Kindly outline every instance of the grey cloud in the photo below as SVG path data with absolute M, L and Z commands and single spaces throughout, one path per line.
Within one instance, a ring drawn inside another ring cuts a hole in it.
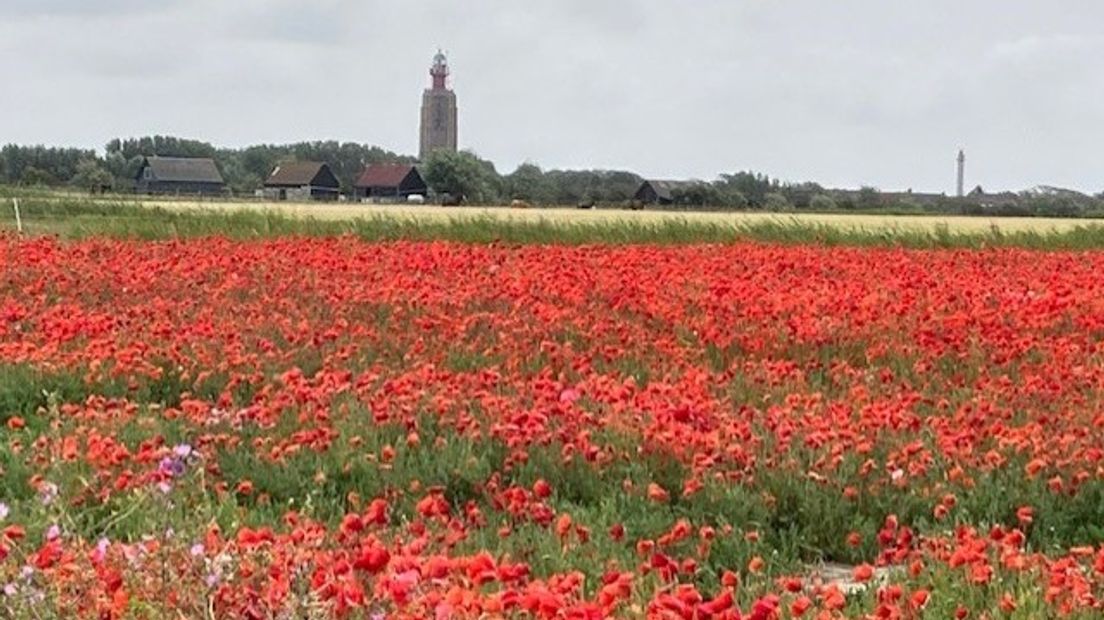
M 4 0 L 0 5 L 0 16 L 19 17 L 63 17 L 100 18 L 120 15 L 163 11 L 179 4 L 185 0 Z
M 234 5 L 227 19 L 222 22 L 222 29 L 228 36 L 249 37 L 296 44 L 331 46 L 344 43 L 347 37 L 364 24 L 360 20 L 349 18 L 358 12 L 358 4 L 341 0 L 308 2 L 281 0 L 273 0 L 265 2 L 244 2 Z
M 177 0 L 169 3 L 132 0 L 0 0 L 0 34 L 0 72 L 21 86 L 0 117 L 0 141 L 98 145 L 117 134 L 178 133 L 227 145 L 318 138 L 364 141 L 408 153 L 416 149 L 418 108 L 431 56 L 439 45 L 449 50 L 461 112 L 461 141 L 508 171 L 526 159 L 551 167 L 622 167 L 651 176 L 713 177 L 717 172 L 751 168 L 794 180 L 816 180 L 825 184 L 948 191 L 953 187 L 953 156 L 961 145 L 968 150 L 970 183 L 1001 190 L 1050 183 L 1100 192 L 1104 178 L 1095 161 L 1104 125 L 1101 23 L 1104 4 L 1071 0 L 1059 8 L 1042 0 L 929 0 L 923 3 L 892 3 L 876 0 L 762 2 L 753 0 L 563 0 L 401 0 Z

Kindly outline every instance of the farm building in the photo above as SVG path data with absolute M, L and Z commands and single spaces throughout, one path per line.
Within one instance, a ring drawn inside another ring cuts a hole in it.
M 340 183 L 327 164 L 318 162 L 291 162 L 277 165 L 264 184 L 264 196 L 277 200 L 337 200 L 340 193 Z
M 984 208 L 1011 207 L 1019 205 L 1022 201 L 1020 196 L 1012 192 L 1002 192 L 994 194 L 986 193 L 981 186 L 978 186 L 965 197 L 970 201 L 973 202 Z
M 373 201 L 387 200 L 404 201 L 411 195 L 425 195 L 429 188 L 415 166 L 408 164 L 372 164 L 367 167 L 358 179 L 355 185 L 355 196 L 359 199 L 367 199 Z
M 882 192 L 881 195 L 882 202 L 886 204 L 912 204 L 924 206 L 934 206 L 947 199 L 947 195 L 933 193 L 915 192 L 911 189 L 901 192 Z
M 674 203 L 673 191 L 695 185 L 698 182 L 690 181 L 654 180 L 645 180 L 634 195 L 634 200 L 638 201 L 645 204 L 653 204 L 668 205 Z
M 225 182 L 213 160 L 208 158 L 183 158 L 150 156 L 144 158 L 136 177 L 136 190 L 141 193 L 154 194 L 200 194 L 209 195 L 220 194 L 225 191 Z

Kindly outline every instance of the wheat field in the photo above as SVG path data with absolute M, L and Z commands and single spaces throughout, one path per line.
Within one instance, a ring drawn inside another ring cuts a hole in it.
M 842 230 L 930 232 L 944 228 L 956 233 L 1028 232 L 1043 233 L 1068 231 L 1079 227 L 1104 224 L 1104 220 L 1020 217 L 993 217 L 937 215 L 771 213 L 741 212 L 736 213 L 606 209 L 584 210 L 568 208 L 446 207 L 431 205 L 376 205 L 372 204 L 151 200 L 141 204 L 176 210 L 250 210 L 276 212 L 287 216 L 325 220 L 346 220 L 384 216 L 404 220 L 456 220 L 492 218 L 515 222 L 612 223 L 618 222 L 653 223 L 672 221 L 718 225 L 744 226 L 761 222 L 796 223 L 834 226 Z

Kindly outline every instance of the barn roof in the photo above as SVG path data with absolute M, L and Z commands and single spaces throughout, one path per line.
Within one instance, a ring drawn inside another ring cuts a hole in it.
M 880 196 L 885 200 L 892 201 L 913 201 L 919 203 L 935 203 L 948 197 L 944 194 L 917 192 L 909 190 L 902 192 L 880 192 Z M 857 198 L 861 194 L 858 192 L 854 192 L 853 197 Z
M 184 158 L 151 156 L 145 158 L 146 165 L 151 168 L 157 181 L 174 182 L 225 183 L 213 160 L 209 158 Z
M 655 180 L 644 180 L 645 184 L 651 185 L 658 198 L 665 200 L 672 200 L 672 191 L 677 189 L 690 187 L 701 184 L 700 181 Z
M 371 164 L 364 171 L 356 182 L 356 187 L 364 188 L 371 187 L 399 187 L 403 181 L 412 171 L 417 171 L 412 164 Z
M 310 185 L 323 169 L 328 167 L 325 163 L 317 162 L 304 162 L 290 162 L 277 165 L 266 181 L 264 185 L 285 186 L 301 186 Z

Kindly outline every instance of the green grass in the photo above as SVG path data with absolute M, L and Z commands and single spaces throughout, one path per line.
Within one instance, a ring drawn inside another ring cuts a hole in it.
M 622 522 L 636 535 L 656 536 L 682 516 L 699 525 L 707 523 L 760 531 L 766 544 L 788 562 L 824 559 L 851 562 L 870 558 L 874 547 L 848 548 L 845 536 L 855 529 L 870 542 L 886 515 L 893 514 L 922 531 L 941 531 L 956 520 L 983 526 L 1015 523 L 1015 509 L 1030 504 L 1046 528 L 1029 528 L 1027 535 L 1035 548 L 1049 550 L 1091 543 L 1103 534 L 1098 524 L 1104 521 L 1104 482 L 1087 481 L 1073 497 L 1048 492 L 1044 479 L 1027 480 L 1018 461 L 982 476 L 973 489 L 947 486 L 960 500 L 950 523 L 937 523 L 931 516 L 932 499 L 910 488 L 862 488 L 858 501 L 842 500 L 840 487 L 822 485 L 785 467 L 759 467 L 747 484 L 722 484 L 707 480 L 704 489 L 685 499 L 679 493 L 690 472 L 680 460 L 610 431 L 597 431 L 593 441 L 618 458 L 598 468 L 579 458 L 564 462 L 560 445 L 529 446 L 525 462 L 507 467 L 509 449 L 497 439 L 461 437 L 427 413 L 416 420 L 421 445 L 411 448 L 405 442 L 408 429 L 396 424 L 375 425 L 369 412 L 355 405 L 334 424 L 340 434 L 323 448 L 306 449 L 275 461 L 269 454 L 270 440 L 288 437 L 303 426 L 290 411 L 275 426 L 207 427 L 203 433 L 226 432 L 242 441 L 216 449 L 219 477 L 232 485 L 250 479 L 257 492 L 249 498 L 206 497 L 210 517 L 229 527 L 234 522 L 277 526 L 284 511 L 294 508 L 333 524 L 348 510 L 347 493 L 352 489 L 365 498 L 393 496 L 399 520 L 414 518 L 414 504 L 421 495 L 409 491 L 415 480 L 425 487 L 440 486 L 456 511 L 474 501 L 493 519 L 496 512 L 482 486 L 500 471 L 500 484 L 529 487 L 540 478 L 554 487 L 553 506 L 592 525 L 596 538 L 615 522 Z M 24 415 L 27 425 L 19 437 L 79 435 L 76 423 L 56 414 L 59 403 L 81 401 L 89 394 L 124 394 L 122 387 L 112 383 L 86 384 L 79 374 L 46 374 L 18 366 L 0 366 L 0 413 Z M 145 440 L 160 438 L 167 444 L 195 440 L 198 429 L 181 420 L 164 418 L 160 408 L 144 408 L 136 417 L 124 419 L 111 431 L 133 451 Z M 105 505 L 90 504 L 71 515 L 84 535 L 134 536 L 143 531 L 148 510 L 114 521 L 135 498 L 120 497 Z M 15 482 L 0 499 L 28 501 L 32 496 L 24 484 L 31 465 L 0 443 L 0 466 Z M 131 389 L 139 403 L 177 402 L 186 385 L 149 378 Z M 65 493 L 79 493 L 94 474 L 76 464 L 56 463 L 50 478 L 60 483 Z M 858 458 L 847 458 L 835 476 L 863 487 Z M 652 481 L 671 491 L 671 502 L 661 505 L 645 500 L 642 490 Z M 820 454 L 801 448 L 789 449 L 799 471 L 807 470 Z M 374 457 L 388 444 L 397 450 L 393 464 L 382 469 Z M 765 443 L 758 458 L 766 459 L 774 449 Z M 621 485 L 630 480 L 636 492 L 626 494 Z M 930 474 L 938 479 L 943 470 L 937 467 Z M 936 479 L 915 488 L 931 488 Z
M 457 212 L 460 217 L 445 220 L 379 216 L 339 220 L 300 218 L 269 211 L 216 209 L 186 211 L 144 206 L 131 202 L 115 203 L 72 198 L 58 199 L 31 195 L 22 199 L 21 208 L 25 232 L 30 235 L 55 235 L 65 238 L 109 237 L 148 240 L 214 236 L 238 239 L 253 239 L 286 236 L 323 236 L 350 235 L 370 241 L 416 240 L 445 240 L 470 243 L 551 244 L 657 244 L 668 245 L 752 241 L 785 244 L 815 244 L 833 246 L 883 246 L 917 248 L 961 248 L 1016 247 L 1039 249 L 1104 249 L 1104 226 L 1091 222 L 1062 230 L 956 230 L 942 224 L 930 229 L 898 227 L 854 228 L 781 216 L 777 219 L 721 223 L 687 219 L 596 221 L 556 220 L 519 221 Z M 13 230 L 14 222 L 5 204 L 0 228 Z

